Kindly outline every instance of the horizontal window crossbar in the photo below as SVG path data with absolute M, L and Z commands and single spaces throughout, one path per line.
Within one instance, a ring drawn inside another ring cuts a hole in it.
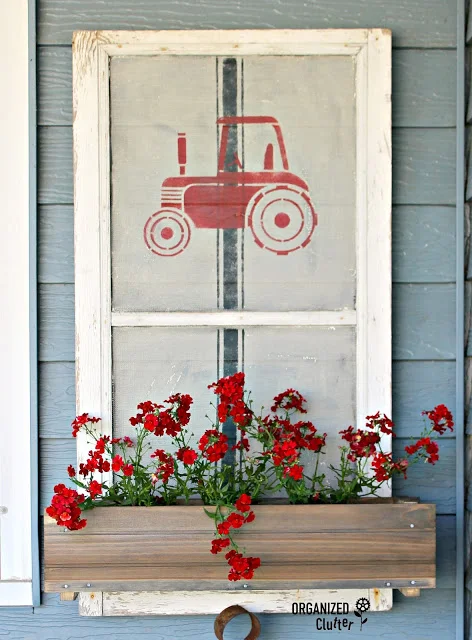
M 111 323 L 113 327 L 174 327 L 178 326 L 227 327 L 272 326 L 356 326 L 356 311 L 351 309 L 339 311 L 299 311 L 277 312 L 242 311 L 188 312 L 111 312 Z

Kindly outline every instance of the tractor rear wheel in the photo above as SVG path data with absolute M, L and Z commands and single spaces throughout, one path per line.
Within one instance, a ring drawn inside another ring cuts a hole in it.
M 309 243 L 317 222 L 317 218 L 309 195 L 305 190 L 293 185 L 273 184 L 263 188 L 252 197 L 247 208 L 247 224 L 251 229 L 256 243 L 261 247 L 280 255 L 285 255 L 304 247 Z
M 167 257 L 172 257 L 180 254 L 188 246 L 191 235 L 191 221 L 185 213 L 175 209 L 162 209 L 148 218 L 144 228 L 144 238 L 146 246 L 157 255 Z

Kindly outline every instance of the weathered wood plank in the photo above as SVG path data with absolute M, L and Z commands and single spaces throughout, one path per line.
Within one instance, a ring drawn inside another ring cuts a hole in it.
M 395 50 L 393 54 L 393 89 L 392 114 L 394 126 L 409 127 L 449 127 L 455 125 L 455 87 L 456 79 L 455 68 L 456 60 L 454 51 L 409 50 Z M 38 125 L 72 125 L 72 58 L 71 49 L 63 46 L 43 46 L 38 48 Z
M 456 442 L 454 438 L 443 439 L 439 438 L 440 450 L 440 460 L 434 465 L 426 463 L 418 463 L 410 468 L 407 480 L 398 477 L 394 479 L 393 486 L 394 495 L 413 495 L 419 497 L 422 502 L 426 503 L 431 502 L 436 504 L 438 514 L 454 514 L 456 509 L 456 491 L 455 480 L 456 458 Z M 393 444 L 394 455 L 400 458 L 404 453 L 404 446 L 412 443 L 408 439 L 396 438 Z
M 393 407 L 393 419 L 396 425 L 396 432 L 399 437 L 419 437 L 425 423 L 421 411 L 430 409 L 441 402 L 452 408 L 455 408 L 455 363 L 451 361 L 401 361 L 393 363 L 393 378 L 392 385 Z
M 69 204 L 73 202 L 73 182 L 72 127 L 38 127 L 38 204 Z
M 39 361 L 73 361 L 75 356 L 74 337 L 74 285 L 50 284 L 52 285 L 40 285 L 38 290 L 39 322 Z
M 270 538 L 276 529 L 278 535 L 324 533 L 333 532 L 340 536 L 342 532 L 355 533 L 361 531 L 390 531 L 394 529 L 412 536 L 414 541 L 417 532 L 430 531 L 435 527 L 435 512 L 429 505 L 414 503 L 395 504 L 306 505 L 255 505 L 253 509 L 257 518 L 244 531 L 238 532 L 238 540 L 256 543 L 253 539 L 262 534 Z M 172 545 L 171 539 L 181 535 L 190 546 L 192 537 L 206 537 L 213 532 L 213 521 L 204 511 L 203 506 L 163 506 L 159 507 L 119 507 L 107 509 L 96 509 L 89 512 L 87 528 L 79 532 L 64 532 L 53 519 L 45 516 L 44 530 L 48 540 L 52 545 L 59 545 L 57 552 L 63 561 L 62 551 L 69 545 L 92 544 L 94 538 L 132 535 L 153 538 L 158 545 L 165 539 L 167 545 Z M 122 564 L 127 562 L 118 557 L 115 562 L 110 558 L 111 563 Z M 287 509 L 292 513 L 290 519 L 285 518 Z M 51 548 L 51 557 L 58 554 Z M 190 533 L 188 540 L 184 532 Z
M 455 201 L 455 129 L 402 128 L 393 130 L 393 204 L 417 204 L 452 205 Z M 72 127 L 39 127 L 38 132 L 39 171 L 38 198 L 39 204 L 69 204 L 73 202 L 72 168 Z
M 75 363 L 61 362 L 39 363 L 39 412 L 40 438 L 70 438 L 71 434 L 70 424 L 75 416 Z
M 435 588 L 435 579 L 431 577 L 435 570 L 435 564 L 402 564 L 385 562 L 374 568 L 358 564 L 345 564 L 342 571 L 339 563 L 335 567 L 331 564 L 317 566 L 315 578 L 307 564 L 299 564 L 281 568 L 273 565 L 260 566 L 258 579 L 254 578 L 251 586 L 259 590 L 283 590 L 288 588 L 313 589 L 321 589 L 384 588 L 386 579 L 391 583 L 392 589 L 408 585 L 412 578 L 422 589 Z M 208 566 L 201 567 L 199 574 L 189 565 L 176 575 L 176 567 L 156 567 L 145 565 L 139 568 L 139 578 L 135 568 L 123 567 L 110 567 L 104 576 L 104 571 L 96 567 L 87 567 L 72 569 L 52 568 L 48 570 L 48 578 L 45 583 L 45 590 L 55 592 L 63 588 L 63 580 L 67 575 L 68 585 L 78 591 L 86 590 L 86 584 L 93 584 L 99 591 L 142 591 L 165 590 L 178 591 L 192 589 L 204 591 L 220 589 L 230 591 L 244 588 L 239 584 L 230 583 L 226 578 L 219 578 L 220 573 L 226 573 L 226 569 L 221 566 L 218 572 L 210 570 Z
M 214 616 L 182 616 L 120 617 L 103 619 L 79 617 L 77 602 L 51 605 L 59 597 L 44 595 L 45 605 L 25 613 L 24 608 L 1 608 L 0 613 L 0 629 L 13 638 L 27 638 L 33 640 L 70 640 L 72 628 L 75 638 L 96 638 L 114 640 L 161 640 L 178 639 L 193 640 L 210 639 L 213 634 Z M 394 605 L 392 611 L 369 614 L 369 620 L 360 632 L 358 625 L 353 626 L 348 636 L 354 640 L 377 640 L 391 638 L 391 630 L 404 640 L 455 640 L 455 590 L 451 589 L 424 590 L 419 599 L 410 600 L 394 592 Z M 285 640 L 289 638 L 312 638 L 314 633 L 314 620 L 312 615 L 259 615 L 264 637 L 273 640 Z M 236 618 L 228 629 L 228 638 L 242 638 L 247 631 L 247 621 Z M 315 636 L 321 640 L 329 640 L 334 633 L 318 631 Z
M 103 592 L 103 616 L 150 615 L 169 615 L 169 611 L 175 611 L 174 615 L 189 615 L 190 609 L 197 615 L 216 615 L 229 606 L 237 604 L 258 615 L 267 613 L 276 614 L 291 613 L 294 603 L 321 602 L 325 600 L 326 594 L 325 590 L 306 590 L 260 591 L 246 589 L 243 593 L 239 592 L 206 591 L 202 592 L 189 591 L 169 592 Z M 342 602 L 348 605 L 349 611 L 353 613 L 358 597 L 366 597 L 370 602 L 370 611 L 389 611 L 392 607 L 392 590 L 368 589 L 345 589 L 341 590 L 329 590 L 331 602 Z M 90 595 L 85 592 L 83 596 Z
M 451 284 L 422 285 L 416 284 L 410 285 L 398 284 L 393 287 L 393 359 L 418 359 L 429 360 L 454 359 L 455 355 L 455 285 Z
M 73 236 L 73 205 L 41 205 L 38 210 L 38 283 L 74 283 L 74 259 Z
M 409 587 L 414 579 L 416 588 L 435 586 L 436 524 L 434 505 L 411 503 L 400 504 L 310 505 L 257 505 L 253 507 L 256 519 L 246 531 L 238 532 L 238 544 L 263 559 L 261 567 L 248 587 L 257 589 L 274 588 L 310 588 L 385 587 L 385 579 L 395 587 Z M 201 506 L 175 506 L 171 507 L 121 507 L 94 510 L 88 513 L 86 530 L 66 533 L 52 518 L 44 517 L 45 590 L 129 591 L 169 589 L 212 589 L 237 590 L 241 585 L 230 584 L 226 576 L 227 568 L 224 558 L 208 558 L 208 542 L 213 536 L 214 524 Z M 365 540 L 374 536 L 376 545 L 365 545 Z
M 382 0 L 371 0 L 367 3 L 355 4 L 350 0 L 339 0 L 334 4 L 329 0 L 303 2 L 297 0 L 288 4 L 279 3 L 274 0 L 260 0 L 256 5 L 249 0 L 236 0 L 229 9 L 226 3 L 215 0 L 200 2 L 191 0 L 183 5 L 166 0 L 160 0 L 158 7 L 153 0 L 136 0 L 131 11 L 128 0 L 97 3 L 92 0 L 41 0 L 39 6 L 38 40 L 39 44 L 70 44 L 73 30 L 84 29 L 161 29 L 310 28 L 335 28 L 376 27 L 380 25 L 393 31 L 395 45 L 403 47 L 454 47 L 456 42 L 455 31 L 456 4 L 451 0 L 430 0 L 426 6 L 422 0 L 394 0 L 387 4 Z
M 392 276 L 394 282 L 410 283 L 423 282 L 455 282 L 455 207 L 415 206 L 395 206 L 392 213 Z
M 411 129 L 396 129 L 392 138 L 393 146 L 393 200 L 395 204 L 425 204 L 446 205 L 455 203 L 455 163 L 456 141 L 454 129 L 427 129 L 413 128 Z

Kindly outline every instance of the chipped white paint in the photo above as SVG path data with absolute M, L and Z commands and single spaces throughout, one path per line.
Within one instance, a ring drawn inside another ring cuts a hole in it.
M 74 122 L 76 310 L 77 410 L 102 416 L 101 430 L 111 435 L 111 326 L 281 326 L 351 325 L 357 327 L 357 399 L 358 425 L 363 427 L 365 414 L 379 410 L 391 415 L 391 106 L 391 33 L 380 29 L 332 30 L 306 30 L 78 32 L 74 33 Z M 155 56 L 170 55 L 351 55 L 356 66 L 357 128 L 357 212 L 358 224 L 357 311 L 285 313 L 234 312 L 206 313 L 111 313 L 110 245 L 109 88 L 109 63 L 112 56 Z M 102 594 L 96 594 L 91 606 L 88 594 L 80 594 L 80 612 L 85 615 L 111 615 L 215 613 L 234 601 L 235 593 L 206 592 L 173 594 L 159 592 L 144 594 Z M 292 603 L 302 592 L 247 592 L 238 597 L 255 611 L 290 612 Z M 391 589 L 371 592 L 371 598 L 382 611 L 391 607 Z M 320 591 L 303 593 L 303 599 L 327 601 L 333 592 Z M 86 439 L 78 433 L 78 460 L 82 461 L 90 446 Z M 350 599 L 365 595 L 365 590 L 352 590 Z M 385 448 L 391 446 L 387 438 Z
M 348 603 L 350 612 L 354 610 L 358 597 L 367 597 L 371 604 L 371 611 L 384 611 L 392 608 L 392 590 L 353 589 L 333 590 L 290 590 L 269 592 L 242 590 L 227 592 L 214 591 L 202 592 L 181 591 L 177 592 L 103 592 L 103 616 L 153 615 L 186 615 L 191 605 L 193 615 L 217 615 L 226 607 L 237 604 L 254 613 L 284 613 L 291 612 L 293 603 L 322 603 L 331 602 Z
M 100 616 L 104 615 L 103 610 L 103 596 L 102 592 L 83 592 L 78 595 L 79 603 L 79 611 L 80 615 L 87 616 Z
M 28 18 L 28 0 L 4 0 L 0 5 L 0 70 L 5 98 L 0 101 L 0 138 L 2 142 L 2 153 L 0 159 L 0 191 L 2 195 L 2 206 L 0 210 L 0 268 L 4 277 L 0 291 L 0 354 L 0 403 L 3 411 L 0 427 L 2 442 L 0 449 L 0 503 L 2 510 L 0 521 L 0 606 L 32 605 L 31 486 L 30 470 L 31 450 L 31 407 L 32 373 L 30 348 L 32 344 L 31 330 L 32 318 L 30 291 L 31 266 L 30 239 L 30 179 Z
M 345 326 L 356 325 L 356 312 L 352 310 L 345 310 L 340 312 L 330 311 L 286 312 L 228 311 L 207 312 L 160 312 L 156 313 L 144 312 L 111 312 L 111 326 L 128 327 L 137 327 L 141 326 L 154 327 L 198 326 L 217 327 L 283 326 L 322 326 L 335 324 Z

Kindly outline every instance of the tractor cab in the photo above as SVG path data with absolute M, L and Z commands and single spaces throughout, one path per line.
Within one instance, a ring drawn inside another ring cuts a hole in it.
M 218 172 L 244 172 L 248 173 L 264 171 L 288 171 L 289 169 L 285 145 L 281 128 L 276 118 L 268 116 L 226 116 L 218 119 L 217 123 L 220 127 L 220 145 L 218 163 Z

